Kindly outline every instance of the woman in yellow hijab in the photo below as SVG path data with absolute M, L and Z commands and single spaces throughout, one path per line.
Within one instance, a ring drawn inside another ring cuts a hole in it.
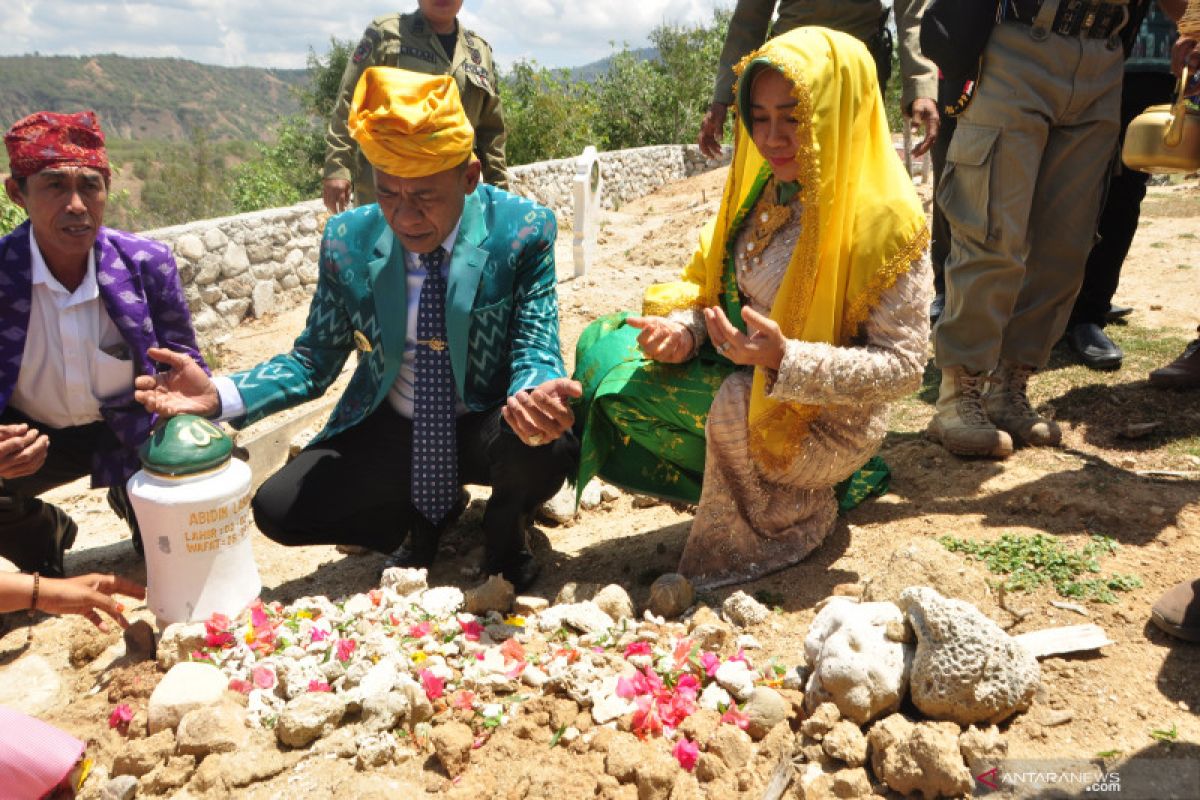
M 750 580 L 799 562 L 832 531 L 839 503 L 848 508 L 886 482 L 886 466 L 874 457 L 886 431 L 887 403 L 918 388 L 926 358 L 930 285 L 925 216 L 908 175 L 894 152 L 876 81 L 874 63 L 864 46 L 855 38 L 823 28 L 798 28 L 768 42 L 741 64 L 734 155 L 718 216 L 702 232 L 700 246 L 680 281 L 649 288 L 641 317 L 616 315 L 596 321 L 578 343 L 576 377 L 584 384 L 582 486 L 595 474 L 628 489 L 700 504 L 678 567 L 699 586 L 711 587 Z

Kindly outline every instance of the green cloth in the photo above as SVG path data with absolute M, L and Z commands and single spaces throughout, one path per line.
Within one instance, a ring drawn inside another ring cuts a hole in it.
M 577 345 L 575 378 L 584 386 L 576 416 L 582 425 L 580 466 L 576 486 L 577 494 L 597 475 L 613 484 L 635 492 L 693 504 L 699 503 L 705 462 L 705 422 L 715 394 L 735 366 L 706 343 L 696 357 L 682 364 L 662 364 L 645 358 L 637 343 L 639 330 L 623 324 L 629 314 L 624 312 L 599 318 L 584 330 Z M 864 467 L 835 488 L 841 510 L 850 510 L 872 495 L 886 492 L 890 470 L 880 457 L 873 457 Z

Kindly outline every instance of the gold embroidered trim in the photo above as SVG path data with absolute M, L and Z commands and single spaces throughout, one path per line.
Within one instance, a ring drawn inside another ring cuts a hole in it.
M 860 294 L 853 299 L 843 318 L 841 337 L 843 343 L 850 341 L 880 301 L 882 294 L 892 287 L 899 278 L 910 271 L 914 262 L 918 260 L 930 243 L 930 231 L 928 225 L 922 225 L 919 231 L 871 277 L 870 281 Z

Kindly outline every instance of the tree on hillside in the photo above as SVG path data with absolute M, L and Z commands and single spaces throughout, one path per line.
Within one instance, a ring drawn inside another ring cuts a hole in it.
M 607 113 L 597 120 L 596 127 L 603 137 L 606 150 L 658 144 L 688 143 L 694 140 L 702 117 L 710 101 L 713 83 L 731 12 L 725 9 L 716 9 L 709 24 L 693 25 L 660 25 L 651 32 L 650 38 L 658 54 L 656 58 L 648 61 L 640 59 L 627 47 L 613 57 L 611 68 L 599 81 L 600 106 L 618 113 Z
M 579 154 L 588 143 L 605 150 L 694 141 L 701 117 L 709 102 L 718 61 L 731 12 L 719 8 L 706 25 L 660 25 L 650 35 L 657 55 L 650 59 L 626 46 L 610 57 L 607 72 L 593 78 L 572 79 L 566 70 L 551 71 L 526 61 L 518 62 L 500 83 L 508 137 L 508 162 L 514 165 Z
M 597 143 L 598 138 L 591 122 L 599 116 L 594 87 L 585 81 L 571 81 L 567 70 L 551 70 L 537 66 L 536 62 L 523 60 L 517 62 L 500 86 L 505 125 L 509 132 L 506 149 L 508 163 L 516 165 L 577 155 L 588 145 Z
M 210 218 L 225 215 L 233 210 L 224 186 L 225 168 L 222 155 L 213 145 L 211 136 L 205 128 L 197 127 L 192 130 L 186 158 L 169 160 L 163 163 L 156 179 L 146 183 L 142 189 L 141 210 L 148 217 L 147 224 L 176 224 L 184 221 Z
M 260 146 L 258 156 L 234 170 L 231 194 L 235 207 L 241 212 L 288 205 L 320 195 L 325 146 L 324 135 L 327 122 L 335 104 L 340 81 L 354 42 L 331 37 L 329 50 L 323 58 L 310 48 L 307 60 L 309 83 L 295 92 L 304 113 L 285 118 L 280 125 L 275 143 Z

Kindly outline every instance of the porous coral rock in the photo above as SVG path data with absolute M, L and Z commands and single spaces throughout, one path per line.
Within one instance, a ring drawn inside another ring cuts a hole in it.
M 759 624 L 769 618 L 770 610 L 764 605 L 752 597 L 739 590 L 727 597 L 722 606 L 722 612 L 726 620 L 740 627 L 747 627 Z
M 918 641 L 912 667 L 910 689 L 915 706 L 931 718 L 951 720 L 964 725 L 980 722 L 996 723 L 1029 708 L 1040 684 L 1040 668 L 1035 658 L 1027 649 L 969 603 L 944 597 L 929 587 L 913 587 L 902 592 L 900 603 L 915 631 Z

